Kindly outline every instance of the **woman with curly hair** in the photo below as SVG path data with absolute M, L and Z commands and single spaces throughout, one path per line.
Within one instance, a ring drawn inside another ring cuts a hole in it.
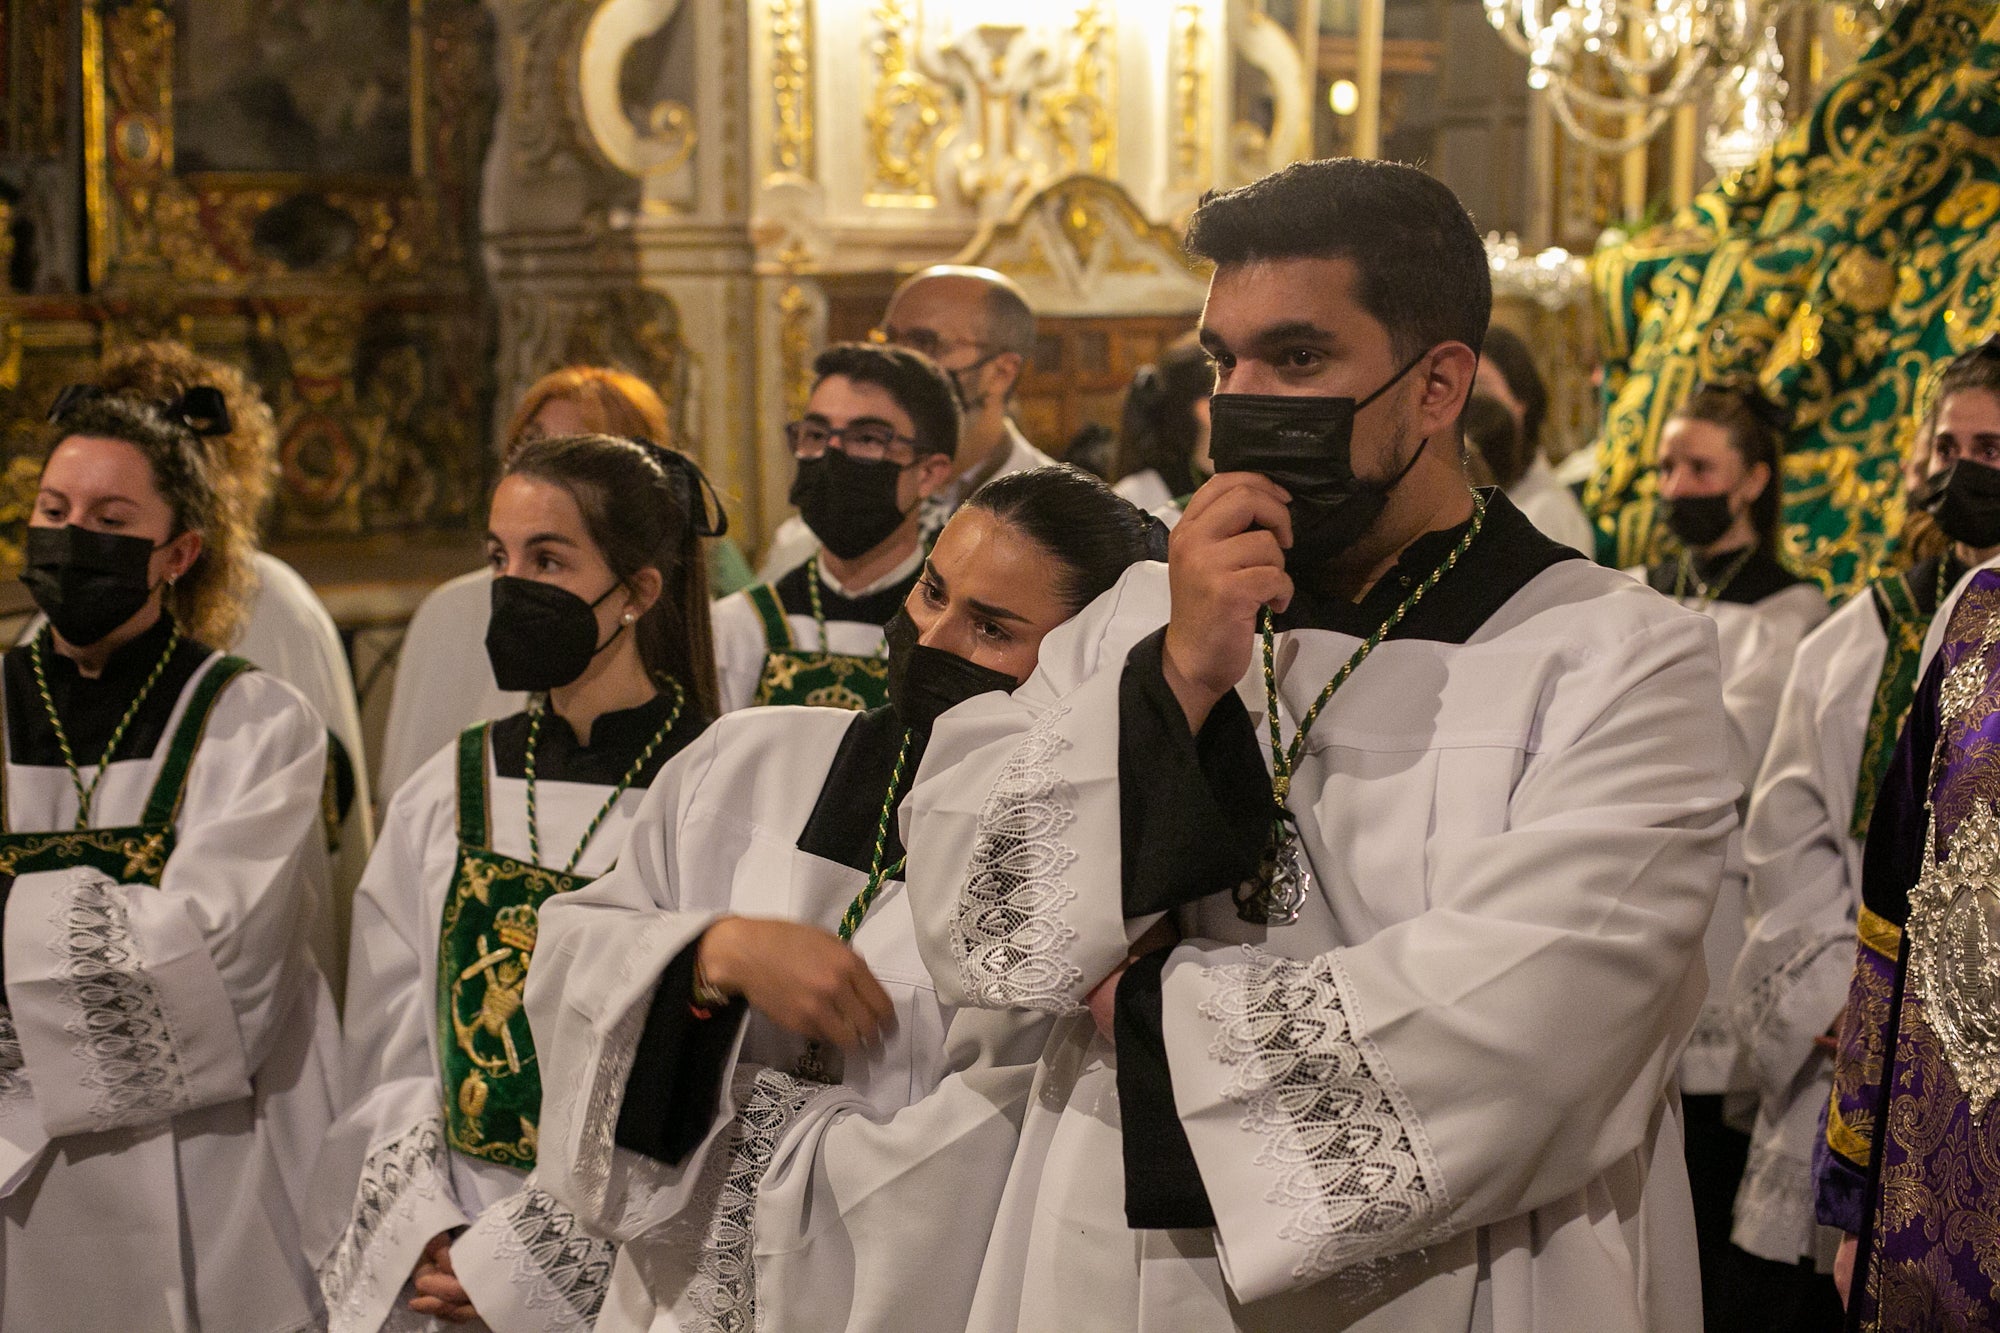
M 201 437 L 210 454 L 218 501 L 217 520 L 208 550 L 231 571 L 231 597 L 212 614 L 234 614 L 232 623 L 189 626 L 197 638 L 233 652 L 299 690 L 328 727 L 332 908 L 323 921 L 322 962 L 338 989 L 341 972 L 338 942 L 345 939 L 345 913 L 373 843 L 373 818 L 358 703 L 351 667 L 334 620 L 306 580 L 288 564 L 260 548 L 257 534 L 277 477 L 277 432 L 273 413 L 254 384 L 238 369 L 172 341 L 151 341 L 108 354 L 88 382 L 108 392 L 165 405 L 202 386 L 218 391 L 224 411 L 220 433 Z
M 223 393 L 207 384 L 166 401 L 81 384 L 59 398 L 27 536 L 24 581 L 48 623 L 0 662 L 5 784 L 0 790 L 5 1009 L 0 1011 L 0 1327 L 295 1330 L 316 1327 L 318 1299 L 297 1239 L 307 1165 L 336 1108 L 338 1030 L 331 994 L 307 938 L 327 873 L 320 812 L 327 757 L 326 727 L 298 691 L 204 641 L 231 638 L 246 615 L 252 551 L 207 442 L 228 433 Z

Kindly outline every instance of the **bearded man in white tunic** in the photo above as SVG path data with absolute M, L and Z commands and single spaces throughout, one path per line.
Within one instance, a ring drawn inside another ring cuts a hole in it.
M 1477 229 L 1447 188 L 1410 167 L 1367 160 L 1306 162 L 1202 205 L 1188 247 L 1217 265 L 1200 335 L 1219 368 L 1211 412 L 1216 477 L 1192 499 L 1163 567 L 1143 564 L 1044 646 L 1037 675 L 1012 696 L 972 700 L 940 721 L 933 742 L 955 765 L 911 794 L 912 884 L 963 886 L 913 903 L 928 964 L 954 1002 L 1066 1013 L 1045 1052 L 968 1326 L 975 1329 L 1695 1330 L 1701 1305 L 1673 1071 L 1708 988 L 1700 946 L 1735 817 L 1713 624 L 1540 535 L 1503 495 L 1469 490 L 1455 436 L 1490 309 L 1490 284 Z

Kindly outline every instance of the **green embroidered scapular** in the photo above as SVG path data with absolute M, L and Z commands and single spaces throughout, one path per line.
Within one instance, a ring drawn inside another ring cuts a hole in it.
M 243 659 L 224 656 L 213 663 L 200 680 L 182 713 L 138 824 L 104 828 L 79 827 L 64 831 L 32 832 L 7 830 L 4 765 L 0 765 L 0 875 L 12 876 L 83 866 L 96 868 L 121 883 L 159 884 L 175 844 L 174 824 L 183 801 L 192 764 L 219 695 L 239 675 L 253 668 Z M 95 793 L 96 781 L 85 786 L 72 765 L 79 792 Z M 114 737 L 98 773 L 107 767 L 118 738 Z M 172 652 L 177 640 L 168 643 L 161 662 Z M 157 669 L 147 686 L 158 679 Z
M 886 654 L 872 657 L 830 652 L 816 556 L 804 570 L 818 636 L 818 651 L 803 649 L 797 643 L 775 587 L 766 583 L 745 590 L 765 629 L 768 651 L 753 700 L 754 705 L 807 705 L 866 711 L 888 703 Z

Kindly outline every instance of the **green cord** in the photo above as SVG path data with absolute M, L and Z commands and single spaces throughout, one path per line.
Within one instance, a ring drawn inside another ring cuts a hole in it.
M 51 632 L 47 630 L 35 637 L 30 649 L 30 658 L 39 693 L 76 791 L 79 806 L 74 829 L 81 830 L 88 828 L 95 793 L 129 727 L 159 681 L 180 640 L 179 628 L 175 623 L 163 651 L 146 680 L 114 730 L 96 766 L 96 774 L 86 786 L 49 688 L 44 665 L 43 644 Z
M 685 691 L 678 681 L 669 678 L 667 682 L 675 691 L 675 700 L 668 718 L 641 752 L 594 816 L 564 868 L 563 874 L 571 874 L 600 827 L 620 798 L 637 778 L 656 749 L 672 731 L 683 709 L 686 698 Z M 541 720 L 545 710 L 544 701 L 538 697 L 531 706 L 525 761 L 527 817 L 531 860 L 535 865 L 542 865 L 539 839 L 536 794 L 536 758 Z

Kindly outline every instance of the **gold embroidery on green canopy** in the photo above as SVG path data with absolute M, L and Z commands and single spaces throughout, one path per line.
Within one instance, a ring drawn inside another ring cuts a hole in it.
M 222 656 L 204 674 L 185 707 L 139 820 L 134 826 L 57 831 L 5 831 L 7 822 L 4 764 L 0 764 L 0 874 L 12 876 L 84 866 L 99 870 L 120 883 L 159 886 L 176 843 L 175 824 L 195 758 L 215 705 L 225 687 L 239 675 L 253 668 L 243 659 Z
M 1607 411 L 1585 504 L 1599 528 L 1599 557 L 1623 567 L 1652 564 L 1668 553 L 1654 521 L 1654 456 L 1664 419 L 1698 382 L 1754 379 L 1763 393 L 1794 412 L 1784 468 L 1783 553 L 1787 563 L 1842 595 L 1876 577 L 1905 512 L 1899 470 L 1939 366 L 2000 326 L 2000 104 L 1990 72 L 2000 65 L 2000 9 L 1987 0 L 1910 0 L 1861 59 L 1773 149 L 1657 226 L 1594 257 Z
M 759 706 L 801 705 L 863 711 L 887 704 L 887 659 L 827 652 L 826 624 L 818 593 L 819 577 L 815 557 L 805 574 L 812 592 L 820 651 L 799 648 L 776 590 L 767 583 L 745 590 L 766 631 L 767 653 L 752 704 Z

